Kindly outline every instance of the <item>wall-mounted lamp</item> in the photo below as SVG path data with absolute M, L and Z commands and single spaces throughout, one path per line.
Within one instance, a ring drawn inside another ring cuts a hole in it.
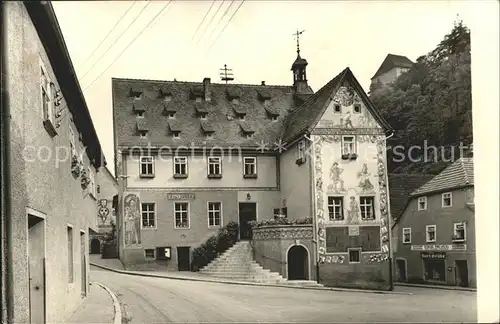
M 246 195 L 247 200 L 251 200 L 251 194 L 249 193 L 247 193 L 247 197 Z

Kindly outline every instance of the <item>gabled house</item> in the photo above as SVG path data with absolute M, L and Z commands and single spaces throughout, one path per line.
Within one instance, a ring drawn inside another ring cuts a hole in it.
M 388 54 L 384 60 L 379 68 L 371 79 L 371 87 L 379 86 L 383 86 L 390 83 L 394 82 L 400 75 L 408 71 L 412 67 L 414 63 L 409 59 L 405 56 L 392 54 Z
M 9 148 L 1 153 L 7 155 L 10 177 L 7 187 L 2 184 L 2 211 L 4 198 L 8 203 L 6 230 L 2 229 L 2 253 L 4 247 L 3 242 L 11 249 L 6 263 L 2 258 L 2 312 L 6 309 L 5 323 L 63 323 L 81 303 L 89 291 L 89 233 L 97 230 L 97 207 L 96 176 L 102 167 L 106 164 L 96 132 L 53 8 L 50 1 L 23 2 L 19 1 L 1 2 L 2 11 L 2 55 L 2 115 L 8 117 L 6 130 L 2 126 L 2 135 L 10 132 Z
M 393 235 L 394 240 L 397 244 L 394 249 L 396 280 L 404 282 L 423 282 L 435 284 L 454 285 L 469 287 L 476 287 L 474 198 L 474 182 L 473 159 L 464 157 L 455 161 L 432 179 L 411 193 L 409 202 L 394 226 Z
M 240 240 L 253 240 L 259 264 L 289 278 L 313 279 L 330 286 L 363 287 L 390 289 L 390 231 L 388 187 L 385 150 L 386 138 L 392 131 L 372 104 L 349 68 L 345 69 L 314 94 L 307 82 L 306 72 L 307 61 L 298 54 L 292 66 L 293 85 L 217 84 L 206 78 L 201 82 L 159 81 L 113 78 L 112 83 L 116 162 L 116 173 L 120 184 L 121 210 L 120 257 L 126 267 L 142 267 L 149 262 L 171 270 L 190 270 L 191 251 L 231 220 L 240 224 Z M 306 230 L 291 231 L 291 236 L 282 237 L 276 230 L 263 234 L 250 228 L 250 222 L 272 220 L 277 214 L 290 220 L 311 219 Z M 140 115 L 133 110 L 135 105 L 147 107 Z M 298 250 L 299 258 L 285 260 Z M 269 245 L 272 240 L 279 241 L 275 250 Z M 279 263 L 265 263 L 274 258 L 281 259 Z M 139 120 L 144 124 L 140 130 L 136 125 Z M 275 268 L 277 264 L 289 264 L 284 267 Z M 168 92 L 167 98 L 158 94 Z

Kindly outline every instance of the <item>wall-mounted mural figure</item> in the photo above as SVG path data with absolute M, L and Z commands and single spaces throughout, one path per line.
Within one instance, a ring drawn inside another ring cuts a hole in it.
M 332 184 L 328 186 L 328 190 L 334 192 L 343 191 L 341 192 L 345 191 L 344 184 L 344 182 L 341 176 L 343 169 L 339 168 L 338 163 L 334 162 L 330 170 L 330 179 L 332 180 Z
M 370 191 L 374 189 L 374 187 L 370 181 L 369 176 L 370 178 L 371 173 L 368 172 L 368 168 L 366 163 L 363 163 L 363 165 L 361 170 L 357 175 L 359 180 L 358 184 L 359 188 L 363 191 Z
M 350 209 L 348 211 L 348 219 L 349 223 L 354 224 L 360 223 L 359 222 L 359 206 L 354 196 L 351 196 L 350 199 L 349 205 Z
M 346 128 L 353 128 L 353 125 L 351 119 L 351 114 L 349 110 L 342 118 L 342 126 Z
M 124 203 L 124 209 L 125 213 L 124 217 L 125 227 L 125 245 L 131 245 L 135 244 L 137 245 L 141 244 L 140 231 L 140 217 L 141 219 L 140 202 L 138 196 L 134 194 L 129 194 L 125 196 Z

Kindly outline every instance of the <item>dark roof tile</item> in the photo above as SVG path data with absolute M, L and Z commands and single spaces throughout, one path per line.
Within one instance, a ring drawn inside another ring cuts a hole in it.
M 371 79 L 372 79 L 387 72 L 396 67 L 409 68 L 413 67 L 413 62 L 405 56 L 390 54 L 389 53 L 375 74 Z
M 431 193 L 444 191 L 452 189 L 474 185 L 474 181 L 473 158 L 460 158 L 444 169 L 444 170 L 422 186 L 411 193 L 412 196 L 417 196 Z

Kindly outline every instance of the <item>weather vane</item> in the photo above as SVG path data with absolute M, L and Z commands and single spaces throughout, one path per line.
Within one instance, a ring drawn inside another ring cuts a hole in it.
M 292 34 L 296 37 L 297 43 L 297 53 L 299 56 L 300 52 L 300 46 L 299 44 L 300 34 L 301 36 L 304 31 L 305 33 L 305 30 L 303 30 L 299 32 L 298 28 L 296 32 L 296 33 Z

